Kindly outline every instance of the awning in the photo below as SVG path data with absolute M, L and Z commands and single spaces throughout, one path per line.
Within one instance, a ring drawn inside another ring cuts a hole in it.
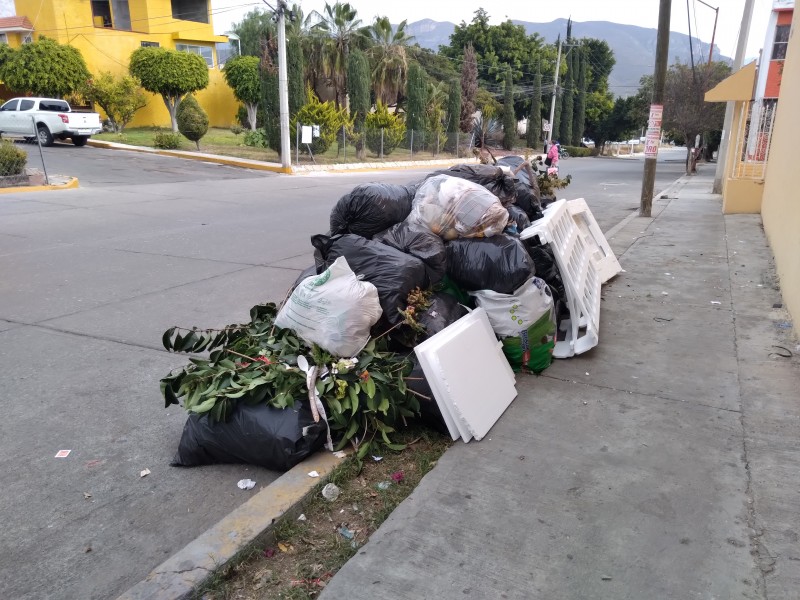
M 172 33 L 171 39 L 189 42 L 223 43 L 228 42 L 228 37 L 223 35 L 216 35 L 199 33 L 196 31 L 180 31 Z
M 756 62 L 753 61 L 728 77 L 722 81 L 713 88 L 706 92 L 704 98 L 706 102 L 749 101 L 753 99 L 756 74 Z

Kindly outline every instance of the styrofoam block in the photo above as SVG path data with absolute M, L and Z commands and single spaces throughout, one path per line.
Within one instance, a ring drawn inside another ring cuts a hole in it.
M 561 199 L 548 206 L 543 216 L 520 234 L 521 239 L 528 239 L 538 235 L 542 243 L 549 243 L 553 251 L 565 287 L 570 318 L 562 323 L 562 328 L 566 333 L 565 339 L 556 341 L 553 354 L 557 358 L 565 358 L 585 352 L 597 345 L 599 337 L 599 320 L 601 283 L 600 276 L 594 263 L 590 256 L 590 248 L 584 240 L 580 230 L 567 208 L 567 200 Z
M 497 340 L 485 313 L 482 309 L 477 309 L 417 346 L 415 351 L 453 439 L 460 437 L 467 443 L 473 437 L 478 441 L 484 437 L 517 395 L 514 374 L 502 352 L 502 345 Z
M 601 285 L 622 271 L 621 267 L 605 236 L 600 228 L 586 202 L 583 198 L 567 201 L 567 209 L 578 227 L 585 242 L 589 248 L 589 256 L 594 263 L 600 277 Z

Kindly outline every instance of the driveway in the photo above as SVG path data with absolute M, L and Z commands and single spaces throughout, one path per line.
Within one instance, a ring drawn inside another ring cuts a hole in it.
M 301 270 L 312 263 L 309 236 L 327 230 L 329 209 L 341 195 L 364 180 L 404 183 L 421 178 L 425 170 L 339 175 L 282 176 L 145 154 L 57 145 L 44 151 L 49 171 L 79 176 L 79 190 L 0 195 L 0 380 L 4 413 L 0 423 L 0 477 L 4 487 L 0 502 L 0 546 L 7 550 L 0 566 L 0 597 L 17 599 L 114 598 L 253 494 L 238 489 L 235 482 L 247 476 L 267 486 L 278 474 L 260 468 L 230 465 L 183 469 L 170 467 L 186 416 L 180 407 L 163 408 L 157 380 L 171 369 L 186 364 L 185 356 L 168 354 L 160 346 L 160 334 L 171 325 L 214 327 L 245 320 L 253 303 L 280 301 Z M 575 177 L 569 196 L 585 196 L 605 229 L 634 207 L 615 202 L 615 184 L 633 186 L 641 176 L 641 160 L 569 159 L 561 168 Z M 661 187 L 677 176 L 666 167 L 659 180 Z M 67 458 L 55 458 L 59 450 L 71 450 Z

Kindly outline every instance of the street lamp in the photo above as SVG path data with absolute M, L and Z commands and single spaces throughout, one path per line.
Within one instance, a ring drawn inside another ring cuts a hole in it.
M 237 43 L 238 55 L 241 56 L 241 46 L 240 37 L 236 34 L 232 32 L 226 32 L 225 34 L 231 41 L 231 39 L 236 41 Z
M 719 7 L 714 7 L 707 3 L 702 0 L 697 0 L 702 4 L 714 10 L 715 12 L 715 19 L 714 26 L 712 34 L 711 46 L 710 46 L 708 63 L 710 64 L 712 60 L 713 51 L 717 24 Z

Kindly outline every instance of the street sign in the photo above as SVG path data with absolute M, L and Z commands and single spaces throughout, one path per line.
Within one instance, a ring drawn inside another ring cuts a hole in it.
M 545 132 L 549 132 L 551 129 L 550 123 L 545 123 L 543 126 L 543 131 Z

